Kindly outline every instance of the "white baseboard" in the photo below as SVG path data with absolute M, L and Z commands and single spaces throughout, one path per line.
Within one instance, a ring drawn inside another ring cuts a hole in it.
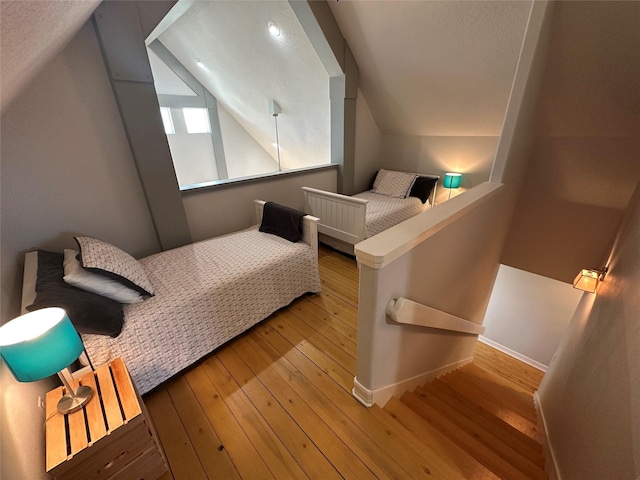
M 367 408 L 373 406 L 373 391 L 368 389 L 358 382 L 357 377 L 354 377 L 354 386 L 352 390 L 352 393 L 355 398 Z
M 554 451 L 549 440 L 546 421 L 538 393 L 537 390 L 534 394 L 534 403 L 537 414 L 537 421 L 538 427 L 543 433 L 542 443 L 545 460 L 545 470 L 549 477 L 549 480 L 561 480 L 557 462 Z
M 434 370 L 411 378 L 403 381 L 373 390 L 368 389 L 361 384 L 355 376 L 354 381 L 354 387 L 352 391 L 353 396 L 365 406 L 370 407 L 375 404 L 383 407 L 392 396 L 399 397 L 404 393 L 424 384 L 436 378 L 459 368 L 471 362 L 473 358 L 470 357 Z
M 478 338 L 479 341 L 488 345 L 529 365 L 546 373 L 548 366 L 521 354 L 492 340 L 480 335 Z

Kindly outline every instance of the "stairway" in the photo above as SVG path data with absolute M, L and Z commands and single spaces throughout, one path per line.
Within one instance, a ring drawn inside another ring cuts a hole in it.
M 437 467 L 446 478 L 483 479 L 548 479 L 544 466 L 544 459 L 536 422 L 536 414 L 531 390 L 480 366 L 482 361 L 470 364 L 403 395 L 400 399 L 392 398 L 380 412 L 374 412 L 377 416 L 389 415 L 396 420 L 428 449 L 431 454 L 441 458 L 441 463 Z

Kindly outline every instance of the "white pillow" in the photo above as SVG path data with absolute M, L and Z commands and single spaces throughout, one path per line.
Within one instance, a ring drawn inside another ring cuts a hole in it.
M 392 171 L 380 169 L 375 179 L 372 191 L 374 193 L 380 194 L 397 198 L 405 198 L 408 194 L 417 175 L 404 172 Z
M 144 299 L 141 294 L 127 287 L 116 281 L 99 274 L 90 272 L 84 269 L 77 258 L 78 250 L 65 249 L 63 266 L 64 268 L 64 275 L 63 280 L 68 284 L 89 292 L 103 296 L 119 302 L 128 304 L 140 302 Z

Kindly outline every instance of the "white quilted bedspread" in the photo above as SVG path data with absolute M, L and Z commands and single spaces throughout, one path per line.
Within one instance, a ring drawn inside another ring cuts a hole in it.
M 354 197 L 368 200 L 366 215 L 365 238 L 369 238 L 430 208 L 429 202 L 422 204 L 421 200 L 415 197 L 397 198 L 378 194 L 368 191 L 354 195 Z
M 303 294 L 321 291 L 317 260 L 310 246 L 303 242 L 293 243 L 281 238 L 252 229 L 182 247 L 150 256 L 140 260 L 155 290 L 155 296 L 140 303 L 125 306 L 125 324 L 122 332 L 116 339 L 98 335 L 82 335 L 89 356 L 95 367 L 117 357 L 123 358 L 140 393 L 145 393 Z

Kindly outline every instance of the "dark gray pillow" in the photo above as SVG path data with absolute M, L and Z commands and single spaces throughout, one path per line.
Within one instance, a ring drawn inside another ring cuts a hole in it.
M 26 307 L 27 311 L 32 311 L 48 307 L 59 307 L 65 310 L 77 331 L 81 333 L 99 334 L 117 337 L 121 332 L 124 322 L 123 308 L 120 303 L 105 297 L 82 290 L 67 284 L 64 280 L 63 254 L 61 253 L 38 250 L 38 267 L 36 283 L 36 297 L 34 303 Z
M 437 178 L 426 177 L 422 176 L 418 176 L 415 180 L 413 185 L 408 196 L 416 197 L 420 199 L 423 204 L 426 203 L 430 196 L 433 189 L 437 182 Z

